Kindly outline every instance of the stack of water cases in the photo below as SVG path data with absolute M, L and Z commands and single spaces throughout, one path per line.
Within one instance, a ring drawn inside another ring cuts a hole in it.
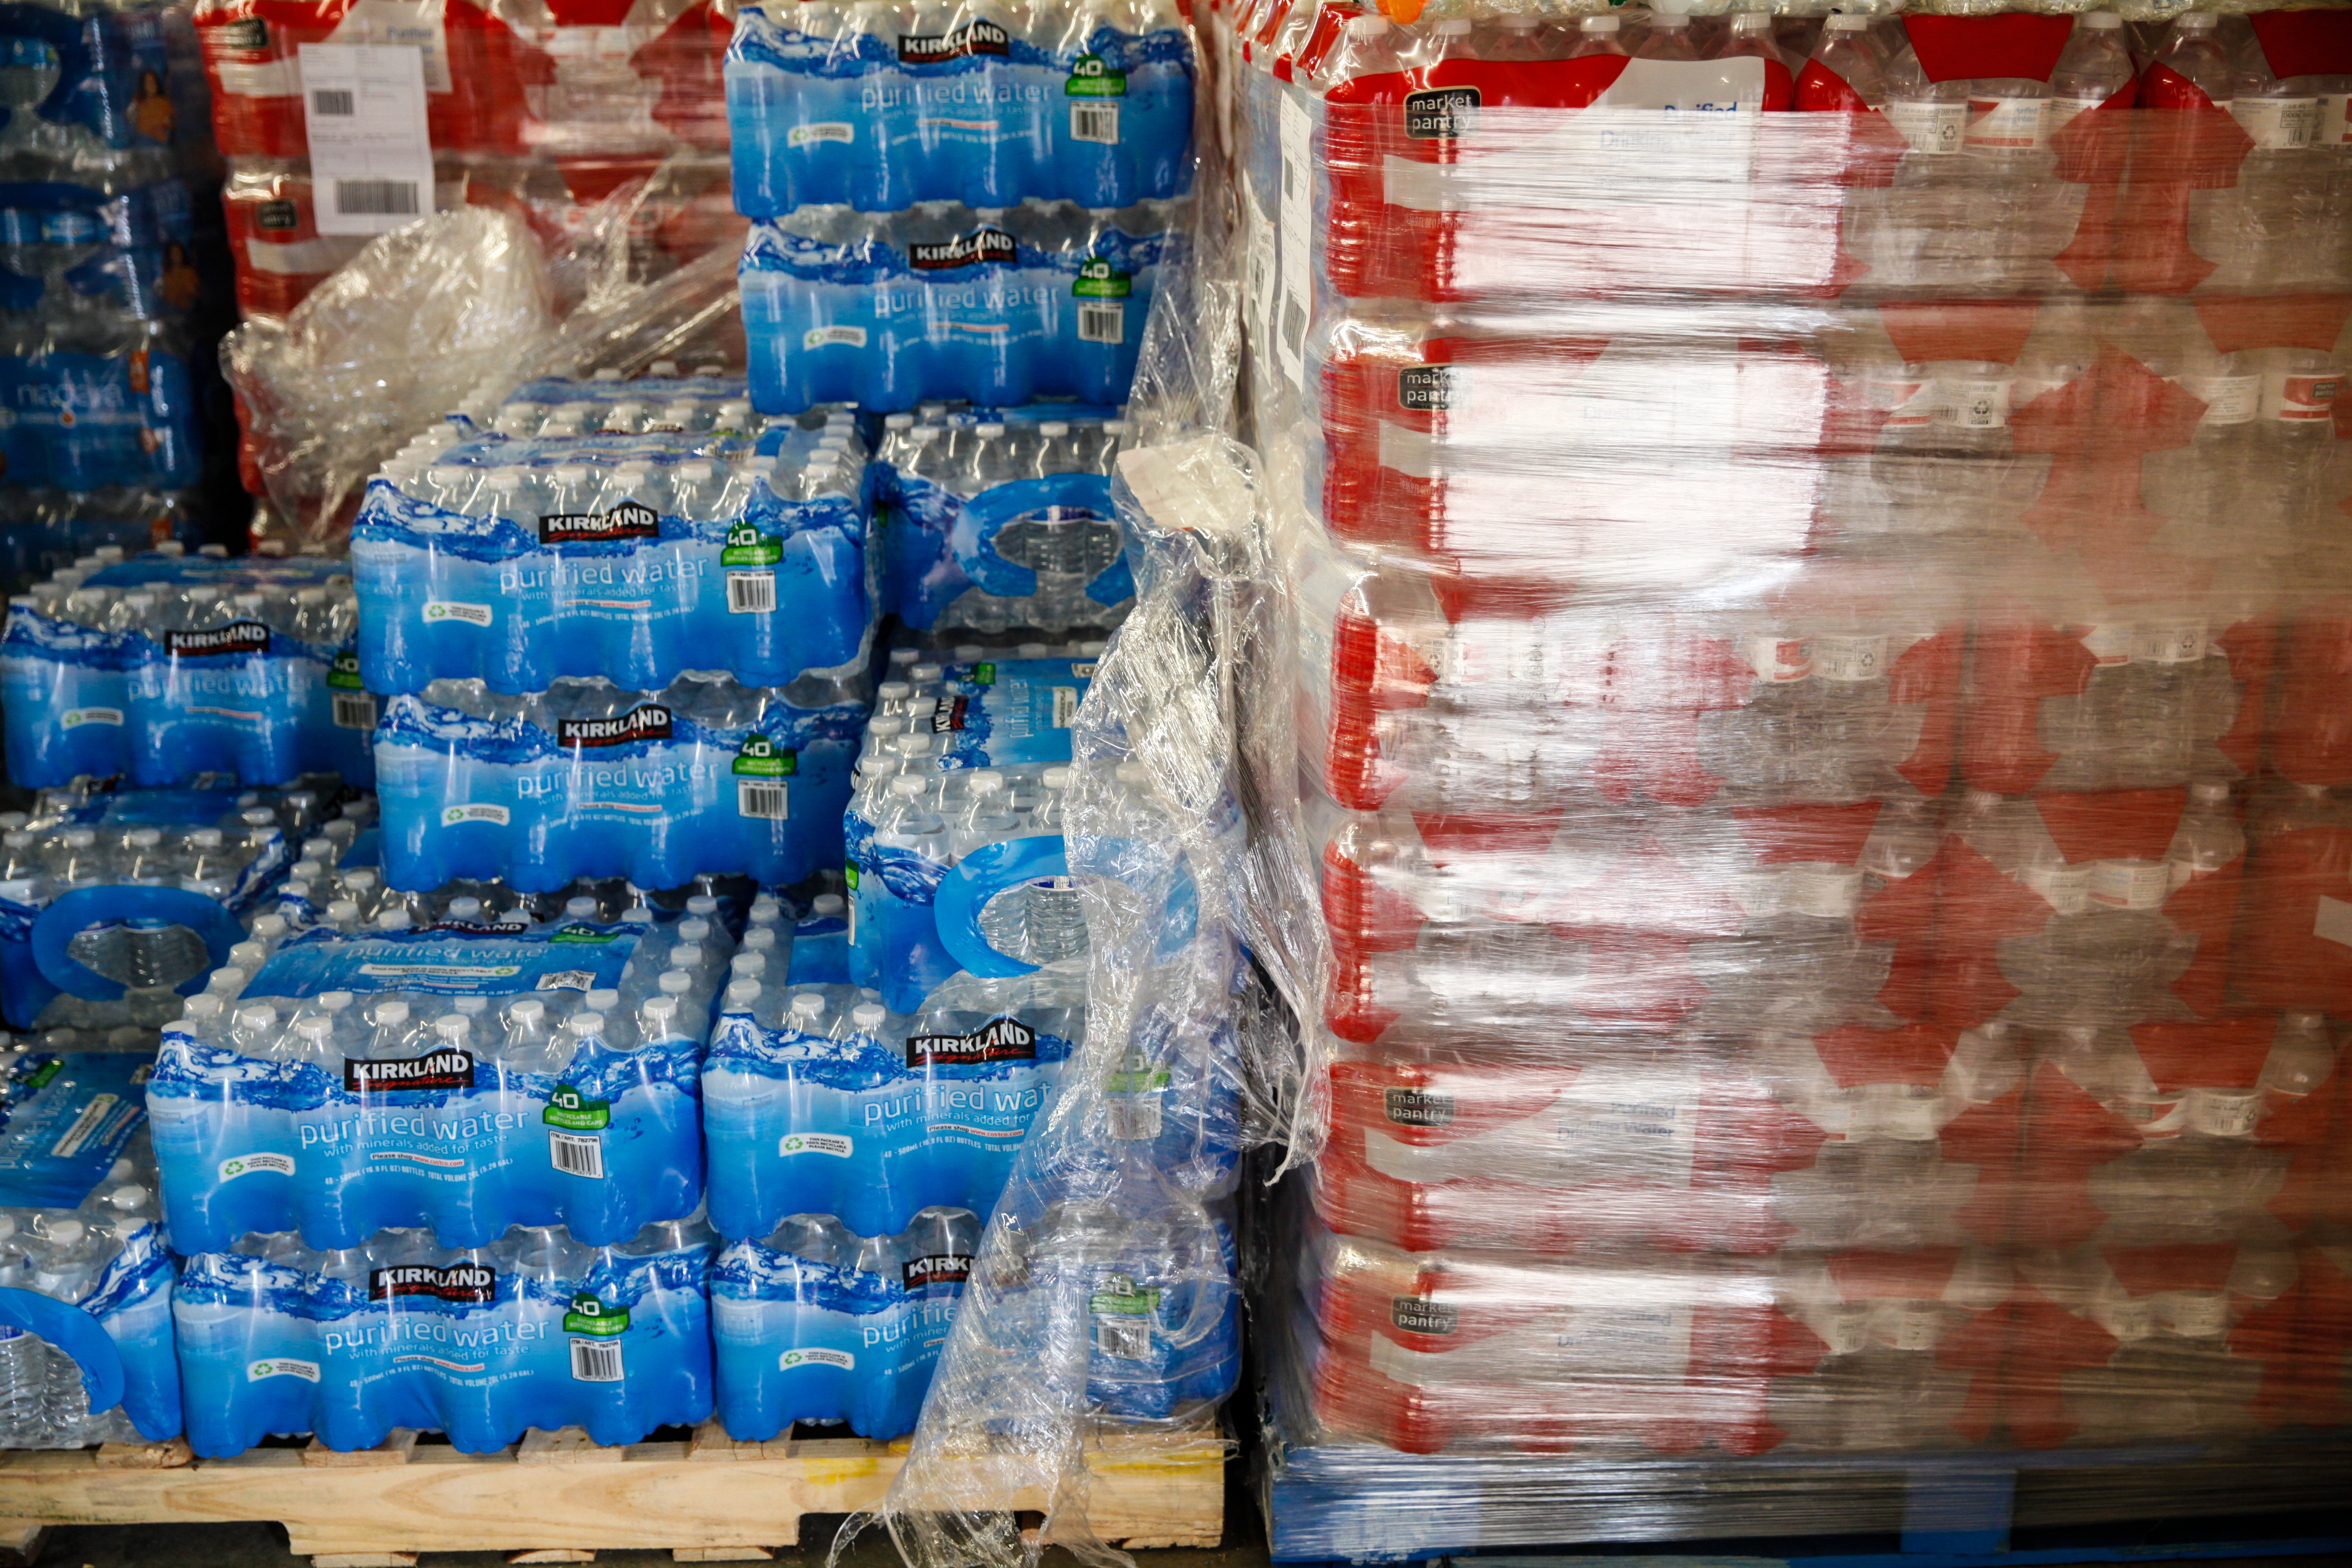
M 0 814 L 0 1022 L 16 1030 L 37 1031 L 48 1049 L 154 1049 L 156 1032 L 236 949 L 246 921 L 267 910 L 303 837 L 314 828 L 355 836 L 367 818 L 361 802 L 334 821 L 340 788 L 331 775 L 286 790 L 239 790 L 215 775 L 182 789 L 115 789 L 113 780 L 83 780 L 37 795 L 32 811 Z
M 730 973 L 788 963 L 793 930 L 777 900 L 704 894 L 649 899 L 616 881 L 583 882 L 537 896 L 486 881 L 404 895 L 368 864 L 368 834 L 322 832 L 309 842 L 278 899 L 167 1029 L 147 1099 L 173 1244 L 188 1257 L 173 1303 L 193 1447 L 203 1455 L 236 1454 L 273 1433 L 310 1431 L 332 1448 L 372 1447 L 397 1428 L 441 1429 L 463 1451 L 495 1451 L 533 1427 L 579 1426 L 603 1445 L 634 1443 L 659 1426 L 706 1421 L 714 1410 L 698 1073 L 716 994 Z
M 0 1184 L 0 1448 L 74 1448 L 104 1442 L 168 1439 L 181 1431 L 180 1383 L 173 1353 L 170 1300 L 176 1263 L 164 1243 L 157 1208 L 155 1171 L 140 1097 L 151 1066 L 144 1053 L 51 1053 L 29 1050 L 20 1042 L 0 1057 L 0 1154 L 8 1174 Z
M 527 892 L 549 892 L 582 877 L 620 877 L 646 889 L 678 889 L 699 876 L 747 876 L 768 887 L 797 884 L 841 864 L 841 818 L 871 689 L 865 661 L 875 617 L 864 441 L 850 415 L 818 412 L 770 425 L 752 413 L 740 381 L 711 374 L 528 384 L 479 429 L 460 420 L 407 447 L 370 487 L 352 536 L 362 681 L 391 695 L 375 740 L 389 882 L 420 891 L 459 879 L 500 879 Z
M 754 223 L 739 270 L 754 402 L 781 413 L 839 399 L 883 413 L 910 410 L 926 398 L 1013 405 L 1043 397 L 1115 405 L 1125 401 L 1153 287 L 1171 251 L 1189 179 L 1194 70 L 1189 32 L 1173 7 L 1105 5 L 824 3 L 741 6 L 724 67 L 735 204 Z
M 205 429 L 217 427 L 220 381 L 211 363 L 229 307 L 203 78 L 184 5 L 135 4 L 11 5 L 0 30 L 0 586 L 11 591 L 100 544 L 132 549 L 185 535 L 199 521 L 191 491 L 202 476 Z
M 2343 524 L 2352 468 L 2342 376 L 2352 304 L 2352 15 L 2287 9 L 2126 24 L 2115 16 L 1421 15 L 1418 22 L 1278 0 L 1215 23 L 1249 235 L 1254 392 L 1273 491 L 1288 658 L 1269 685 L 1297 741 L 1264 783 L 1319 888 L 1324 968 L 1301 984 L 1326 1141 L 1282 1232 L 1271 1357 L 1276 1555 L 1306 1558 L 1590 1537 L 1782 1534 L 1781 1486 L 1804 1486 L 1808 1530 L 1895 1529 L 1902 1493 L 1851 1479 L 1877 1455 L 2239 1446 L 2227 1485 L 2168 1487 L 2176 1512 L 2309 1505 L 2329 1474 L 2306 1430 L 2346 1421 L 2346 1029 L 2352 1022 L 2352 565 Z M 2043 1507 L 2131 1518 L 2146 1500 L 2087 1480 Z
M 722 1254 L 711 1285 L 721 1415 L 738 1438 L 767 1439 L 800 1422 L 845 1422 L 861 1436 L 891 1437 L 911 1431 L 991 1210 L 1030 1124 L 1048 1105 L 1087 1026 L 1087 930 L 1063 845 L 1061 811 L 1070 778 L 1070 728 L 1103 645 L 892 650 L 846 811 L 848 911 L 845 972 L 833 984 L 806 984 L 754 963 L 726 987 L 703 1078 L 712 1224 L 735 1243 Z
M 0 722 L 5 726 L 7 775 L 20 785 L 47 789 L 81 776 L 121 776 L 133 785 L 175 785 L 198 774 L 223 773 L 247 784 L 283 784 L 308 774 L 331 773 L 360 785 L 370 781 L 376 701 L 361 685 L 353 643 L 356 616 L 352 580 L 344 563 L 314 558 L 227 560 L 168 543 L 133 556 L 106 546 L 11 599 L 0 652 Z

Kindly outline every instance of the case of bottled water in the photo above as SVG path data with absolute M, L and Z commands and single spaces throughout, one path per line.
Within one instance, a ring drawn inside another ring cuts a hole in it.
M 701 1059 L 717 990 L 729 974 L 788 965 L 790 928 L 779 920 L 760 927 L 738 963 L 730 916 L 715 900 L 699 914 L 635 904 L 611 921 L 594 894 L 576 894 L 547 920 L 520 905 L 492 911 L 477 894 L 456 893 L 418 921 L 394 897 L 362 927 L 356 900 L 335 900 L 323 927 L 248 939 L 224 974 L 166 1027 L 149 1100 L 174 1237 L 190 1252 L 226 1252 L 246 1232 L 293 1232 L 314 1247 L 354 1247 L 383 1228 L 420 1227 L 449 1246 L 485 1247 L 513 1226 L 562 1225 L 585 1244 L 616 1245 L 649 1224 L 694 1213 L 702 1193 Z
M 850 979 L 877 988 L 890 1008 L 913 1013 L 934 989 L 960 973 L 1005 979 L 1075 956 L 1084 950 L 1085 931 L 1061 838 L 1063 795 L 1068 785 L 1069 728 L 1094 671 L 1093 658 L 1022 658 L 950 663 L 893 652 L 894 679 L 881 686 L 845 821 L 851 911 Z
M 384 1229 L 340 1247 L 314 1249 L 291 1234 L 243 1236 L 234 1247 L 191 1256 L 171 1297 L 193 1447 L 201 1458 L 235 1456 L 276 1433 L 311 1432 L 323 1446 L 344 1452 L 377 1447 L 396 1428 L 441 1430 L 461 1453 L 492 1453 L 520 1439 L 527 1428 L 583 1427 L 599 1445 L 630 1445 L 660 1426 L 709 1420 L 714 1398 L 707 1279 L 714 1248 L 709 1229 L 689 1218 L 648 1226 L 622 1241 L 592 1247 L 556 1226 L 517 1226 L 474 1247 L 442 1246 L 423 1230 Z
M 752 686 L 785 686 L 804 670 L 843 668 L 860 655 L 872 616 L 863 459 L 807 432 L 761 456 L 707 421 L 751 416 L 740 398 L 726 403 L 509 403 L 493 430 L 536 422 L 541 433 L 458 442 L 429 456 L 401 460 L 372 484 L 352 534 L 352 571 L 364 606 L 359 647 L 362 673 L 382 690 L 415 692 L 436 679 L 485 679 L 499 691 L 537 692 L 557 679 L 601 678 L 630 689 L 658 689 L 689 669 L 723 669 Z M 545 434 L 675 419 L 707 425 L 704 434 Z
M 738 1441 L 766 1441 L 787 1434 L 796 1423 L 845 1424 L 858 1436 L 888 1440 L 912 1430 L 979 1245 L 982 1221 L 962 1207 L 927 1207 L 895 1235 L 859 1236 L 829 1213 L 792 1214 L 766 1235 L 725 1247 L 710 1271 L 710 1306 L 719 1419 Z
M 961 630 L 992 637 L 1022 628 L 1060 637 L 1116 625 L 1133 597 L 1134 584 L 1109 493 L 1109 475 L 1129 429 L 1116 410 L 1045 404 L 1013 409 L 942 410 L 889 416 L 876 452 L 876 499 L 881 518 L 883 602 L 908 628 L 943 635 Z
M 808 206 L 754 225 L 739 271 L 753 402 L 766 412 L 793 412 L 824 402 L 848 401 L 875 413 L 902 411 L 936 397 L 1011 405 L 1047 396 L 1121 404 L 1135 371 L 1144 322 L 1162 265 L 1176 258 L 1186 209 L 1181 203 L 1150 201 L 1113 211 L 1032 199 L 987 209 L 931 201 L 889 216 L 865 215 L 845 205 Z
M 176 1262 L 165 1244 L 155 1199 L 156 1175 L 140 1105 L 148 1065 L 134 1053 L 29 1054 L 20 1045 L 7 1057 L 0 1088 L 0 1447 L 72 1448 L 102 1442 L 168 1439 L 181 1432 L 182 1401 L 168 1304 Z
M 182 994 L 194 991 L 243 935 L 242 918 L 257 911 L 293 858 L 293 839 L 331 811 L 334 780 L 320 779 L 317 787 L 269 792 L 215 787 L 115 791 L 110 781 L 77 780 L 75 787 L 42 792 L 33 812 L 0 814 L 0 1016 L 14 1028 L 156 1026 L 177 1013 Z
M 702 874 L 749 875 L 767 886 L 789 886 L 840 860 L 840 828 L 859 736 L 868 710 L 862 675 L 847 681 L 808 675 L 782 689 L 750 688 L 725 675 L 692 671 L 656 692 L 627 691 L 602 679 L 560 680 L 534 696 L 504 698 L 477 681 L 435 681 L 421 695 L 393 697 L 376 737 L 385 877 L 394 887 L 425 890 L 460 878 L 504 879 L 523 891 L 549 891 L 581 877 L 623 876 L 642 888 L 674 889 Z
M 1172 5 L 1017 5 L 966 14 L 952 6 L 828 2 L 819 6 L 743 7 L 727 56 L 726 84 L 737 208 L 751 218 L 779 217 L 801 206 L 840 204 L 883 214 L 934 199 L 996 209 L 1034 197 L 1108 209 L 1179 195 L 1190 181 L 1193 74 L 1190 37 Z
M 285 784 L 310 773 L 331 773 L 362 786 L 372 779 L 376 700 L 362 684 L 353 648 L 357 612 L 344 563 L 317 558 L 221 560 L 185 553 L 175 544 L 131 556 L 107 546 L 13 598 L 0 647 L 0 680 L 9 774 L 25 786 L 58 786 L 79 775 L 122 775 L 139 786 L 175 785 L 199 773 L 226 773 L 248 784 Z
M 1001 1189 L 1031 1122 L 1047 1109 L 1069 1056 L 1083 1045 L 1086 1016 L 1084 965 L 1063 961 L 1018 976 L 988 979 L 964 973 L 934 989 L 908 1013 L 898 1014 L 851 985 L 799 986 L 758 976 L 729 983 L 702 1071 L 703 1117 L 710 1172 L 709 1199 L 710 1220 L 724 1237 L 759 1237 L 795 1215 L 834 1215 L 860 1237 L 888 1237 L 904 1229 L 919 1211 L 940 1205 L 985 1210 Z

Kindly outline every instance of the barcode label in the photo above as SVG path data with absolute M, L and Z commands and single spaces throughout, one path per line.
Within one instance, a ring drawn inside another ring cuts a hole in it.
M 420 212 L 418 184 L 409 180 L 337 180 L 334 184 L 336 212 L 348 216 L 415 216 Z
M 730 572 L 726 574 L 727 608 L 730 614 L 768 614 L 775 611 L 778 602 L 775 574 L 772 572 Z
M 586 991 L 595 988 L 596 976 L 593 971 L 562 971 L 541 974 L 536 989 L 542 991 L 565 990 Z
M 1106 1355 L 1124 1360 L 1145 1361 L 1151 1357 L 1150 1324 L 1149 1321 L 1106 1318 L 1097 1318 L 1097 1344 Z
M 788 785 L 779 781 L 741 779 L 737 782 L 740 816 L 749 818 L 781 821 L 788 819 Z
M 551 1164 L 559 1173 L 598 1181 L 604 1179 L 600 1136 L 550 1131 Z
M 1118 105 L 1106 103 L 1073 103 L 1071 107 L 1071 136 L 1074 141 L 1104 144 L 1116 144 L 1119 138 L 1119 109 Z
M 359 730 L 373 730 L 377 722 L 377 707 L 373 695 L 362 692 L 337 692 L 332 695 L 332 721 L 336 727 Z
M 1052 689 L 1052 727 L 1057 729 L 1070 729 L 1080 703 L 1080 694 L 1077 689 L 1070 687 L 1056 687 Z
M 321 115 L 348 117 L 355 114 L 355 92 L 348 89 L 320 89 L 311 93 L 311 112 Z
M 623 1381 L 623 1347 L 617 1342 L 573 1339 L 570 1341 L 572 1375 L 574 1380 L 599 1383 L 617 1383 Z
M 1080 342 L 1117 345 L 1124 342 L 1125 304 L 1118 302 L 1083 302 L 1077 306 L 1077 335 Z

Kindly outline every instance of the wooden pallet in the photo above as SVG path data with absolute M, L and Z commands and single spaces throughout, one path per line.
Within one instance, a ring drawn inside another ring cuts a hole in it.
M 599 1549 L 669 1549 L 678 1563 L 766 1561 L 798 1545 L 803 1515 L 850 1513 L 877 1504 L 903 1463 L 908 1445 L 846 1438 L 735 1442 L 711 1423 L 686 1441 L 600 1447 L 577 1428 L 527 1434 L 524 1441 L 496 1455 L 470 1456 L 400 1433 L 377 1449 L 344 1454 L 317 1447 L 256 1449 L 229 1459 L 194 1460 L 184 1441 L 0 1455 L 0 1550 L 37 1551 L 37 1532 L 50 1525 L 274 1521 L 286 1528 L 292 1552 L 312 1557 L 314 1568 L 411 1568 L 421 1551 L 507 1551 L 510 1563 L 591 1563 Z M 1094 1454 L 1089 1522 L 1101 1539 L 1135 1547 L 1216 1545 L 1223 1539 L 1225 1441 L 1209 1436 L 1123 1437 Z M 1007 1499 L 1007 1510 L 1042 1510 L 1042 1493 Z

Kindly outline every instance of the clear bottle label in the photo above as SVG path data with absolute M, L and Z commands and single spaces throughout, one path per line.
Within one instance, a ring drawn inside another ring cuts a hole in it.
M 1924 426 L 1932 421 L 1936 402 L 1933 383 L 1918 377 L 1879 375 L 1866 378 L 1863 384 L 1865 405 L 1886 412 L 1885 427 L 1894 428 Z
M 2093 871 L 2090 866 L 2063 866 L 2036 873 L 2031 879 L 2033 889 L 2062 916 L 2080 915 L 2089 908 Z
M 2352 147 L 2352 93 L 2324 93 L 2316 100 L 2315 113 L 2315 145 L 2326 148 Z
M 2102 1303 L 2094 1310 L 2093 1315 L 2112 1336 L 2120 1341 L 2128 1342 L 2147 1338 L 2156 1329 L 2158 1313 L 2154 1298 L 2138 1298 Z
M 2230 107 L 2231 114 L 2259 151 L 2299 150 L 2312 146 L 2319 121 L 2319 107 L 2316 98 L 2251 98 L 2235 100 Z
M 2200 423 L 2210 425 L 2231 425 L 2248 422 L 2258 416 L 2262 401 L 2263 377 L 2259 375 L 2181 376 L 2178 381 L 2182 389 L 2207 405 Z
M 2119 666 L 2130 663 L 2136 638 L 2136 627 L 2128 623 L 2107 623 L 2094 626 L 2079 639 L 2099 666 Z
M 1811 646 L 1806 639 L 1763 635 L 1746 638 L 1746 659 L 1759 679 L 1769 682 L 1782 683 L 1804 679 L 1812 670 Z
M 1792 871 L 1788 889 L 1789 900 L 1798 913 L 1815 919 L 1840 920 L 1852 918 L 1859 905 L 1863 873 L 1857 868 L 1831 865 L 1802 867 Z
M 1940 408 L 1946 423 L 1966 429 L 1999 429 L 2008 424 L 2014 378 L 1947 378 L 1938 382 Z
M 1927 1301 L 1906 1301 L 1895 1304 L 1889 1315 L 1887 1340 L 1892 1348 L 1902 1351 L 1924 1351 L 1933 1349 L 1940 1338 L 1943 1327 L 1943 1310 L 1937 1303 Z
M 1970 97 L 1966 105 L 1966 127 L 1963 142 L 1966 149 L 1993 151 L 2031 151 L 2042 146 L 2047 132 L 2047 100 L 2039 98 Z
M 2130 656 L 2132 662 L 2166 665 L 2197 663 L 2208 657 L 2209 646 L 2205 625 L 2200 621 L 2145 622 L 2135 628 Z
M 1969 104 L 1926 100 L 1891 101 L 1885 108 L 1885 117 L 1907 141 L 1913 152 L 1933 155 L 1953 154 L 1962 152 Z
M 2199 1089 L 2190 1090 L 2186 1098 L 2186 1124 L 2190 1131 L 2209 1136 L 2223 1138 L 2242 1138 L 2252 1135 L 2263 1116 L 2263 1100 L 2259 1090 L 2231 1090 Z
M 2223 1333 L 2228 1326 L 2228 1301 L 2224 1292 L 2206 1290 L 2180 1290 L 2162 1293 L 2160 1313 L 2165 1327 L 2174 1333 L 2188 1337 L 2209 1337 Z
M 2043 137 L 2046 141 L 2069 126 L 2081 115 L 2098 110 L 2105 100 L 2098 98 L 2053 98 L 2042 101 L 2043 114 Z
M 1812 673 L 1821 679 L 1842 682 L 1863 682 L 1879 679 L 1886 673 L 1888 638 L 1882 635 L 1822 635 L 1812 639 Z
M 2332 419 L 2334 404 L 2341 390 L 2342 373 L 2331 370 L 2320 373 L 2274 373 L 2265 378 L 2263 410 L 2264 417 L 2293 423 L 2320 423 Z

